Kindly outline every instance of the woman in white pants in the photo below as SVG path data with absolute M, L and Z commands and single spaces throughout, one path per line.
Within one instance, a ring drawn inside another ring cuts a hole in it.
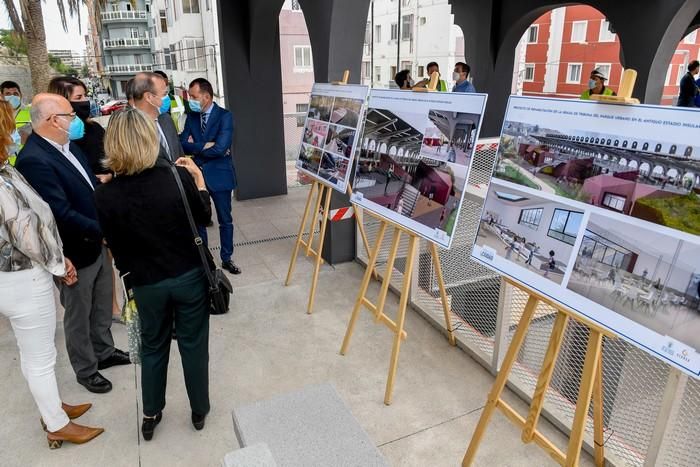
M 8 146 L 12 143 L 11 134 L 15 128 L 12 109 L 6 101 L 0 100 L 0 314 L 9 318 L 20 352 L 21 369 L 41 415 L 41 422 L 47 432 L 47 438 L 51 449 L 60 447 L 64 441 L 80 444 L 88 441 L 102 433 L 103 429 L 82 426 L 69 421 L 80 416 L 90 409 L 90 404 L 72 406 L 62 403 L 59 395 L 55 373 L 56 351 L 54 340 L 56 321 L 56 311 L 53 293 L 53 276 L 59 277 L 69 285 L 78 281 L 76 270 L 67 258 L 63 257 L 61 240 L 50 208 L 32 189 L 20 174 L 8 164 Z

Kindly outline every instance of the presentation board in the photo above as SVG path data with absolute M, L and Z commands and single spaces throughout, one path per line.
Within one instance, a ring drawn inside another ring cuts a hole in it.
M 379 216 L 393 222 L 442 247 L 449 248 L 457 222 L 468 177 L 469 166 L 475 150 L 487 97 L 483 94 L 453 93 L 423 93 L 394 90 L 374 90 L 370 92 L 351 201 Z
M 542 293 L 659 358 L 696 377 L 700 376 L 700 278 L 700 146 L 697 135 L 700 129 L 700 111 L 675 107 L 611 105 L 585 101 L 511 96 L 508 104 L 493 175 L 489 186 L 472 255 L 475 260 Z
M 352 169 L 354 155 L 362 122 L 363 111 L 369 87 L 362 85 L 338 85 L 315 83 L 312 89 L 308 111 L 303 132 L 300 150 L 296 164 L 297 169 L 340 192 L 346 192 Z

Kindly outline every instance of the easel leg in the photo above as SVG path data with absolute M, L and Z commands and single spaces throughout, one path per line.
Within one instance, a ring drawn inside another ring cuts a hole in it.
M 315 229 L 318 219 L 320 208 L 325 186 L 319 182 L 313 182 L 318 185 L 318 192 L 316 201 L 312 217 L 306 248 L 306 257 L 311 255 L 312 246 L 315 235 Z M 319 253 L 322 247 L 323 246 L 319 246 Z
M 600 351 L 593 392 L 594 426 L 595 464 L 598 467 L 603 467 L 605 462 L 604 443 L 604 416 L 602 370 L 602 351 Z
M 488 396 L 487 404 L 484 408 L 462 463 L 463 467 L 471 466 L 486 429 L 491 417 L 497 406 L 498 401 L 506 384 L 508 377 L 513 366 L 528 330 L 532 318 L 537 307 L 538 299 L 531 295 L 528 300 L 512 340 L 493 386 Z
M 388 259 L 386 264 L 386 268 L 375 311 L 375 322 L 380 323 L 380 318 L 383 313 L 386 298 L 393 273 L 393 269 L 400 242 L 401 232 L 398 228 L 394 228 L 391 247 Z
M 288 286 L 291 280 L 292 275 L 294 271 L 298 253 L 303 240 L 303 236 L 308 217 L 312 199 L 316 188 L 318 186 L 317 182 L 314 182 L 311 187 L 306 203 L 305 208 L 298 235 L 293 252 L 290 262 L 290 264 L 285 282 L 285 286 Z
M 366 252 L 369 258 L 371 254 L 371 250 L 365 228 L 363 222 L 363 218 L 361 209 L 356 205 L 354 206 L 355 214 L 355 221 L 358 229 Z M 346 192 L 347 192 L 349 198 L 352 198 L 352 188 L 350 184 L 348 184 Z M 373 273 L 374 280 L 378 280 L 379 276 L 375 269 Z
M 406 260 L 406 267 L 404 273 L 402 289 L 398 311 L 396 332 L 393 345 L 388 378 L 385 393 L 384 403 L 387 405 L 391 404 L 394 383 L 396 373 L 401 342 L 401 335 L 404 327 L 407 304 L 410 293 L 411 277 L 413 271 L 415 258 L 418 244 L 418 237 L 412 234 L 409 239 L 408 252 Z
M 442 303 L 449 343 L 454 346 L 456 345 L 456 341 L 452 327 L 450 316 L 450 308 L 445 287 L 444 278 L 439 258 L 439 253 L 437 247 L 434 243 L 430 243 L 431 253 L 438 283 Z
M 330 211 L 331 191 L 333 189 L 326 187 L 321 187 L 320 192 L 319 201 L 325 190 L 325 196 L 319 241 L 319 245 L 316 251 L 316 257 L 310 293 L 307 306 L 307 315 L 312 313 L 319 272 L 322 260 L 322 253 L 326 230 L 327 223 Z
M 591 329 L 588 341 L 586 355 L 581 380 L 575 415 L 573 422 L 566 458 L 566 467 L 573 467 L 578 466 L 590 403 L 596 377 L 597 370 L 600 360 L 600 355 L 602 348 L 602 340 L 603 336 L 601 332 L 595 329 Z
M 533 398 L 525 427 L 522 434 L 522 441 L 527 444 L 533 440 L 539 419 L 544 403 L 547 390 L 549 386 L 561 345 L 568 320 L 568 316 L 559 310 L 556 317 L 551 334 L 547 350 L 544 357 L 542 367 L 534 393 Z
M 387 226 L 387 222 L 382 222 L 378 233 L 375 247 L 370 255 L 366 269 L 351 316 L 341 348 L 340 353 L 341 355 L 345 355 L 351 339 L 358 316 L 359 316 L 374 269 L 378 255 L 382 245 Z

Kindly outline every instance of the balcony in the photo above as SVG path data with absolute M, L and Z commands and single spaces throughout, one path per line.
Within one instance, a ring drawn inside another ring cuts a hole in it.
M 107 39 L 103 41 L 104 50 L 115 49 L 150 48 L 150 39 L 146 37 L 142 38 L 129 38 Z
M 143 10 L 121 10 L 117 11 L 111 11 L 101 12 L 101 18 L 103 23 L 122 22 L 147 22 L 149 17 L 147 11 Z
M 106 72 L 111 75 L 132 75 L 136 73 L 149 71 L 153 70 L 153 64 L 117 64 L 115 65 L 106 65 Z

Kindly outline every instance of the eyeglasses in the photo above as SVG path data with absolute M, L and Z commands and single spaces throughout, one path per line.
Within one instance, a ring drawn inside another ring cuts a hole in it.
M 48 121 L 55 116 L 64 117 L 68 117 L 75 118 L 76 114 L 76 112 L 72 111 L 74 112 L 66 113 L 59 113 L 53 114 L 46 119 Z

